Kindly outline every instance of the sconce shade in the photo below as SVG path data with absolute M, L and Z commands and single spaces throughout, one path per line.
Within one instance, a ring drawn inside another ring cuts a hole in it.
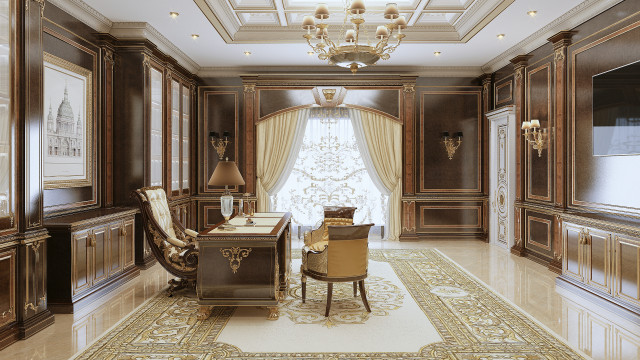
M 225 186 L 244 185 L 245 183 L 234 161 L 220 161 L 217 165 L 207 185 L 214 186 Z
M 461 132 L 457 132 L 456 135 L 456 137 L 463 137 L 463 133 Z
M 209 135 L 212 138 L 219 138 L 219 133 L 217 132 L 210 132 Z
M 445 138 L 445 137 L 449 137 L 449 132 L 447 131 L 443 132 L 442 133 L 442 137 Z

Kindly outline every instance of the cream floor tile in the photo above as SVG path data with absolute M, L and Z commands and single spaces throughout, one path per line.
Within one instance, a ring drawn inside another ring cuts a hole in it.
M 512 255 L 506 250 L 475 240 L 430 240 L 415 242 L 385 242 L 372 239 L 369 247 L 373 249 L 397 249 L 436 248 L 543 324 L 575 347 L 597 359 L 640 359 L 640 328 L 638 323 L 609 312 L 563 289 L 555 289 L 555 275 L 543 266 L 532 261 Z M 53 325 L 30 338 L 16 343 L 0 352 L 0 359 L 24 360 L 53 359 L 66 359 L 81 350 L 136 308 L 163 288 L 170 277 L 160 266 L 156 266 L 141 272 L 141 276 L 114 291 L 79 314 L 57 314 Z M 291 247 L 296 251 L 303 245 L 301 240 L 294 238 Z

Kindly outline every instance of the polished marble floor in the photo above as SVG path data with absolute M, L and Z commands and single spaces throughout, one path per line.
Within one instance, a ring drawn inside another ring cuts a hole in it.
M 557 334 L 568 341 L 571 345 L 596 359 L 618 359 L 623 360 L 640 359 L 640 325 L 607 311 L 572 293 L 555 288 L 555 274 L 533 261 L 511 255 L 508 251 L 476 240 L 455 240 L 408 242 L 384 242 L 372 240 L 369 247 L 386 249 L 437 248 L 453 260 Z M 114 291 L 104 298 L 77 314 L 57 314 L 53 325 L 30 338 L 13 344 L 0 352 L 0 359 L 25 360 L 52 359 L 66 359 L 84 348 L 145 301 L 157 293 L 165 286 L 169 276 L 158 264 L 142 272 L 140 276 Z M 298 250 L 302 244 L 295 240 L 291 247 Z

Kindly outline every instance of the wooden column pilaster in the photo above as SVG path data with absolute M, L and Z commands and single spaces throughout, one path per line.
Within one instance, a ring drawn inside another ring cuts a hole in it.
M 256 96 L 256 78 L 243 78 L 244 92 L 244 129 L 244 142 L 245 146 L 244 151 L 245 156 L 244 167 L 245 192 L 248 193 L 255 194 L 256 171 L 255 154 L 256 139 L 255 136 L 255 116 L 256 110 L 255 106 Z
M 522 234 L 523 230 L 522 224 L 523 208 L 517 204 L 523 200 L 524 184 L 523 168 L 524 162 L 525 146 L 523 137 L 521 134 L 520 124 L 525 120 L 525 90 L 526 86 L 525 81 L 525 69 L 531 55 L 520 55 L 510 60 L 514 67 L 514 92 L 515 118 L 517 123 L 516 130 L 516 198 L 516 204 L 514 214 L 515 217 L 514 222 L 514 231 L 515 245 L 511 248 L 511 252 L 519 256 L 524 256 L 525 252 L 525 247 Z
M 490 110 L 491 98 L 491 74 L 485 74 L 480 77 L 482 84 L 482 107 L 483 111 L 482 120 L 482 161 L 481 165 L 484 170 L 482 178 L 482 191 L 485 198 L 483 202 L 483 220 L 482 218 L 483 239 L 485 242 L 489 242 L 489 207 L 490 203 L 488 198 L 489 194 L 489 145 L 490 141 L 489 136 L 489 122 L 485 114 Z
M 566 137 L 568 125 L 567 118 L 567 48 L 571 43 L 571 39 L 574 33 L 573 31 L 562 31 L 547 40 L 553 43 L 554 51 L 554 69 L 555 117 L 554 126 L 550 140 L 554 149 L 554 206 L 561 211 L 566 208 L 566 182 L 567 146 Z M 561 230 L 562 222 L 561 217 L 556 215 L 553 241 L 554 243 L 553 249 L 554 249 L 553 259 L 548 266 L 550 270 L 560 273 L 562 269 L 562 246 L 561 241 L 562 235 Z
M 401 211 L 401 231 L 400 240 L 405 241 L 417 240 L 415 221 L 416 217 L 415 212 L 415 172 L 416 146 L 415 140 L 416 136 L 415 129 L 415 86 L 416 78 L 403 79 L 402 103 L 403 109 L 403 172 L 402 187 L 403 193 Z

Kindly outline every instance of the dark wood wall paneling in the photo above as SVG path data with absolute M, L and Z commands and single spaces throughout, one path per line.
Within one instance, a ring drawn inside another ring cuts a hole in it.
M 93 29 L 89 28 L 78 20 L 51 4 L 46 4 L 43 22 L 43 51 L 62 59 L 68 61 L 92 72 L 92 118 L 87 120 L 92 126 L 92 149 L 91 153 L 92 185 L 85 187 L 77 187 L 54 189 L 45 189 L 43 197 L 45 217 L 47 217 L 99 207 L 100 203 L 99 197 L 101 186 L 101 167 L 100 157 L 102 153 L 102 130 L 101 95 L 104 91 L 102 79 L 100 75 L 103 67 L 101 49 L 96 43 Z M 46 144 L 46 126 L 43 125 L 43 144 Z M 47 107 L 44 111 L 45 120 L 49 110 Z M 57 109 L 54 104 L 53 109 L 54 117 Z
M 513 59 L 513 64 L 493 73 L 494 107 L 499 107 L 501 100 L 500 89 L 509 87 L 501 85 L 513 80 L 513 103 L 518 109 L 517 122 L 539 118 L 542 127 L 548 129 L 549 143 L 541 155 L 522 139 L 518 143 L 518 186 L 516 208 L 516 244 L 511 252 L 529 256 L 548 264 L 550 269 L 557 272 L 562 270 L 562 220 L 567 212 L 593 212 L 615 216 L 622 215 L 637 219 L 640 214 L 640 199 L 636 194 L 636 179 L 639 175 L 638 156 L 593 156 L 592 139 L 592 76 L 640 60 L 640 49 L 636 46 L 640 41 L 640 2 L 624 1 L 572 30 L 561 32 L 548 39 L 548 43 L 530 53 Z
M 449 86 L 445 85 L 423 86 L 416 86 L 417 157 L 416 180 L 418 185 L 416 193 L 416 232 L 423 237 L 456 237 L 463 236 L 486 237 L 486 188 L 482 169 L 486 144 L 485 137 L 485 109 L 483 89 L 478 79 L 473 79 L 465 85 Z M 458 131 L 463 131 L 463 140 L 452 159 L 448 159 L 447 153 L 441 140 L 441 133 L 447 130 L 452 137 Z
M 219 161 L 218 156 L 210 142 L 209 133 L 216 131 L 222 136 L 224 131 L 228 131 L 231 135 L 230 143 L 226 150 L 225 155 L 230 161 L 235 161 L 242 175 L 246 179 L 246 170 L 243 162 L 245 148 L 241 145 L 244 141 L 244 109 L 243 102 L 244 90 L 241 83 L 237 85 L 200 86 L 198 90 L 198 101 L 199 105 L 198 118 L 198 152 L 202 159 L 198 164 L 197 188 L 199 194 L 195 197 L 197 204 L 197 225 L 200 230 L 214 225 L 223 220 L 220 210 L 219 196 L 224 192 L 224 187 L 212 187 L 207 184 Z M 237 197 L 244 193 L 245 186 L 234 186 L 229 189 Z

